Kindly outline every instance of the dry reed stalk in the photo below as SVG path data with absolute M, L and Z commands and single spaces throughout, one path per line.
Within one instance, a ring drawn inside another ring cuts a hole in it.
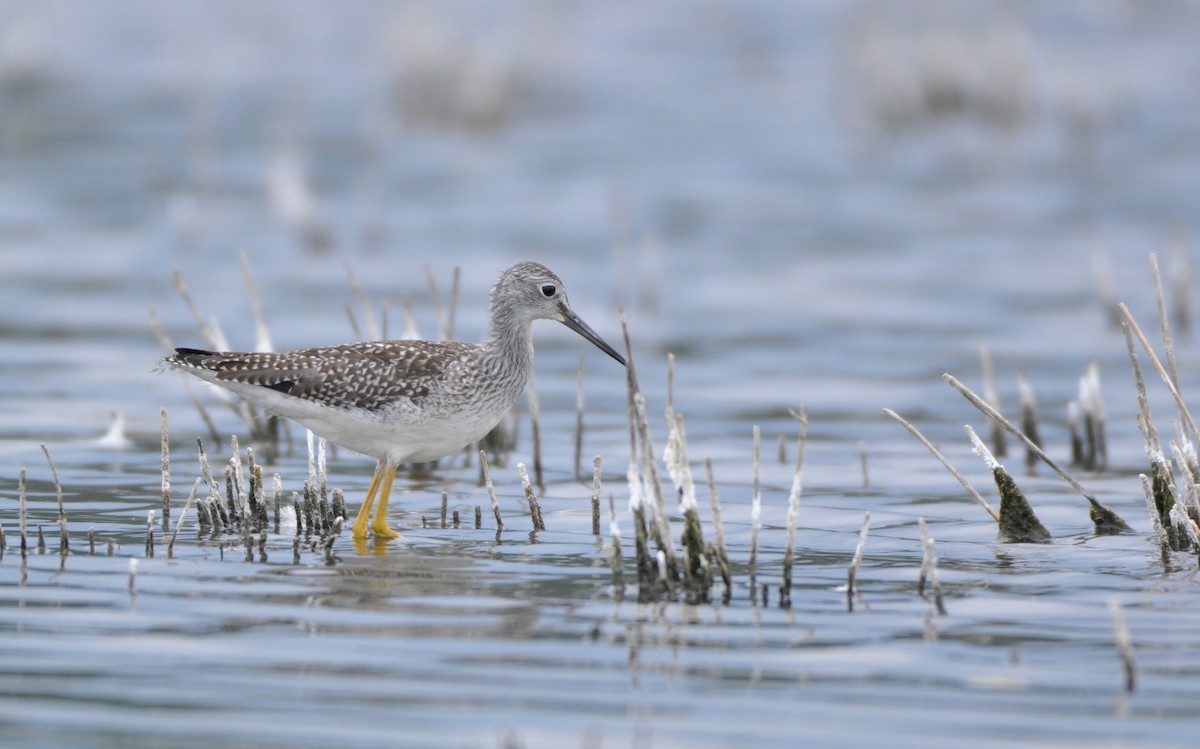
M 327 443 L 324 437 L 318 439 L 317 460 L 317 479 L 319 487 L 319 495 L 322 503 L 327 502 L 329 492 L 327 466 Z
M 316 435 L 310 430 L 306 429 L 307 467 L 308 478 L 306 483 L 316 487 L 318 480 L 318 472 L 316 454 Z
M 149 325 L 156 339 L 164 350 L 168 352 L 173 351 L 174 348 L 170 338 L 157 315 L 156 311 L 152 308 L 149 314 Z
M 27 531 L 27 506 L 26 483 L 26 468 L 22 467 L 19 471 L 18 484 L 19 520 L 20 549 L 22 560 L 26 557 L 28 548 Z
M 255 352 L 270 352 L 274 350 L 274 346 L 264 316 L 248 258 L 244 250 L 240 250 L 239 254 L 249 302 L 255 323 L 256 333 Z
M 859 596 L 857 588 L 857 575 L 865 551 L 865 547 L 869 531 L 870 517 L 870 511 L 865 511 L 858 541 L 851 561 L 848 567 L 847 600 L 847 606 L 848 612 L 854 612 L 854 600 Z
M 647 528 L 649 524 L 645 515 L 647 505 L 643 502 L 635 506 L 631 505 L 630 510 L 633 517 L 633 523 L 639 597 L 639 602 L 646 602 L 653 599 L 652 592 L 654 588 L 655 572 L 655 558 L 650 551 Z
M 1175 481 L 1171 467 L 1162 448 L 1152 417 L 1129 323 L 1123 321 L 1122 326 L 1133 372 L 1139 410 L 1137 422 L 1145 442 L 1145 449 L 1150 465 L 1150 471 L 1147 477 L 1149 508 L 1153 526 L 1164 549 L 1178 550 L 1181 540 L 1171 519 L 1171 511 L 1175 503 L 1174 485 Z
M 364 340 L 361 333 L 353 307 L 348 301 L 342 306 L 345 312 L 355 340 L 360 341 Z
M 154 528 L 155 510 L 149 510 L 147 516 L 146 536 L 145 547 L 145 558 L 153 558 L 155 554 L 154 543 Z
M 609 524 L 610 540 L 608 559 L 613 578 L 614 597 L 619 603 L 624 597 L 624 585 L 623 564 L 621 544 L 621 536 L 614 504 L 611 494 L 609 500 L 610 520 Z
M 172 274 L 174 284 L 183 301 L 195 319 L 200 335 L 204 340 L 207 348 L 214 351 L 227 351 L 230 347 L 218 328 L 205 320 L 191 296 L 190 292 L 183 279 L 181 272 L 177 267 Z
M 245 474 L 248 478 L 249 488 L 247 495 L 247 504 L 250 517 L 256 521 L 263 501 L 262 480 L 262 467 L 256 463 L 253 448 L 247 447 L 246 470 Z
M 57 520 L 60 532 L 59 554 L 63 556 L 67 555 L 69 551 L 69 534 L 62 489 L 56 466 L 46 443 L 40 443 L 41 448 L 47 460 L 51 473 L 55 489 L 58 511 Z
M 668 425 L 668 439 L 663 454 L 664 466 L 676 490 L 679 510 L 684 515 L 684 528 L 681 539 L 684 561 L 682 567 L 685 592 L 690 602 L 706 602 L 711 588 L 711 571 L 708 565 L 701 523 L 696 500 L 694 482 L 688 458 L 684 416 L 674 410 L 674 386 L 675 356 L 668 352 L 666 421 Z M 639 401 L 639 418 L 642 413 Z
M 655 600 L 672 591 L 680 577 L 651 439 L 644 398 L 639 389 L 626 316 L 623 307 L 619 312 L 626 355 L 628 419 L 628 438 L 630 461 L 627 476 L 630 492 L 630 509 L 634 516 L 635 539 L 638 543 L 639 601 Z M 651 555 L 646 540 L 647 535 L 654 541 L 659 550 L 659 554 Z M 655 502 L 647 502 L 644 495 L 649 490 Z
M 647 478 L 640 484 L 643 488 L 648 486 L 655 501 L 655 507 L 659 516 L 666 517 L 666 510 L 658 475 L 645 406 L 645 401 L 637 381 L 636 371 L 626 317 L 623 308 L 618 311 L 626 354 L 627 394 L 631 431 L 629 436 L 631 460 L 642 466 Z M 643 446 L 640 452 L 635 448 L 638 441 Z
M 234 484 L 234 477 L 232 459 L 225 466 L 224 473 L 226 492 L 226 501 L 227 513 L 223 519 L 227 519 L 230 526 L 239 526 L 238 521 L 240 517 L 240 513 L 236 505 L 236 490 Z
M 1192 439 L 1200 440 L 1200 430 L 1187 407 L 1181 394 L 1168 373 L 1161 363 L 1146 337 L 1125 304 L 1121 303 L 1118 307 L 1133 333 L 1162 379 L 1168 391 L 1172 396 Z
M 638 468 L 642 460 L 642 454 L 638 449 L 638 428 L 635 396 L 638 392 L 634 361 L 631 357 L 631 346 L 623 309 L 620 315 L 628 365 L 627 370 L 627 428 L 629 459 L 626 476 L 629 495 L 629 507 L 633 520 L 633 524 L 639 603 L 647 600 L 653 584 L 653 562 L 648 550 L 645 509 L 641 478 Z
M 653 521 L 648 521 L 646 514 L 648 506 L 653 513 L 653 506 L 643 500 L 640 494 L 640 488 L 635 463 L 631 463 L 630 472 L 631 493 L 629 507 L 633 519 L 634 549 L 636 565 L 639 603 L 653 600 L 655 573 L 655 557 L 650 551 L 648 527 Z
M 1032 385 L 1024 369 L 1020 368 L 1017 373 L 1019 406 L 1021 414 L 1021 429 L 1037 447 L 1043 447 L 1038 424 L 1037 401 Z M 1036 453 L 1027 449 L 1025 461 L 1027 470 L 1031 471 L 1036 465 L 1038 459 Z
M 160 411 L 161 433 L 161 466 L 162 470 L 161 481 L 161 490 L 163 525 L 163 532 L 166 533 L 169 527 L 171 506 L 170 473 L 168 413 L 165 407 Z
M 1200 558 L 1200 527 L 1184 508 L 1182 504 L 1178 503 L 1172 508 L 1170 517 L 1173 526 L 1180 539 L 1179 544 L 1180 550 L 1194 549 Z M 1182 543 L 1185 537 L 1188 543 Z
M 209 510 L 207 498 L 203 498 L 197 501 L 197 519 L 200 533 L 202 534 L 213 526 L 214 523 Z
M 1165 550 L 1171 550 L 1172 548 L 1166 527 L 1162 521 L 1156 505 L 1157 501 L 1152 479 L 1145 474 L 1138 474 L 1145 495 L 1148 512 L 1152 522 L 1152 527 L 1161 548 Z
M 643 486 L 649 486 L 655 499 L 650 512 L 648 532 L 665 559 L 665 575 L 671 587 L 681 578 L 677 561 L 678 555 L 675 550 L 653 448 L 645 405 L 645 397 L 639 392 L 634 395 L 635 412 L 642 449 L 641 464 L 646 476 Z
M 865 489 L 869 488 L 869 474 L 868 455 L 865 440 L 860 440 L 858 444 L 862 476 L 862 483 L 861 487 Z
M 783 569 L 783 578 L 780 590 L 780 608 L 790 608 L 793 576 L 795 534 L 798 518 L 802 488 L 804 448 L 806 444 L 807 428 L 807 416 L 802 406 L 799 411 L 789 409 L 789 413 L 799 422 L 799 433 L 797 439 L 797 458 L 788 499 L 788 508 L 786 520 L 786 536 Z
M 330 525 L 327 533 L 322 540 L 322 544 L 326 563 L 332 565 L 337 561 L 337 557 L 333 553 L 333 546 L 337 539 L 341 534 L 344 524 L 344 518 L 338 515 Z M 265 552 L 262 552 L 262 561 L 266 561 Z
M 1071 464 L 1075 466 L 1082 466 L 1085 462 L 1085 441 L 1080 429 L 1081 411 L 1078 401 L 1072 400 L 1067 405 L 1067 422 L 1070 436 L 1071 450 Z
M 1179 383 L 1177 371 L 1174 348 L 1169 319 L 1156 253 L 1149 253 L 1149 259 L 1154 285 L 1156 302 L 1164 348 L 1164 352 L 1167 362 L 1167 372 L 1172 382 L 1177 388 Z
M 503 523 L 499 507 L 490 473 L 486 451 L 480 450 L 479 455 L 486 488 L 496 522 L 496 527 L 497 533 L 503 530 Z M 480 527 L 481 512 L 477 505 L 476 512 L 476 527 Z
M 996 411 L 1000 413 L 1001 404 L 994 374 L 992 358 L 986 345 L 980 344 L 980 353 L 983 382 L 983 400 L 993 407 Z M 991 435 L 994 454 L 999 457 L 1004 457 L 1007 453 L 1007 444 L 1003 430 L 997 423 L 991 422 Z
M 983 507 L 994 520 L 999 522 L 1000 516 L 982 496 L 979 492 L 972 487 L 967 480 L 948 460 L 916 427 L 892 410 L 884 407 L 883 411 L 897 421 L 926 447 L 960 483 L 978 504 Z
M 1050 541 L 1051 535 L 1038 519 L 1029 503 L 1011 476 L 996 459 L 971 427 L 967 425 L 965 429 L 976 454 L 980 456 L 991 471 L 1001 496 L 1001 506 L 999 518 L 999 535 L 1004 543 L 1044 543 Z
M 688 459 L 686 434 L 683 414 L 675 413 L 669 407 L 667 412 L 673 423 L 673 450 L 670 444 L 663 458 L 669 462 L 667 468 L 678 487 L 680 509 L 684 516 L 684 528 L 681 538 L 684 560 L 683 567 L 685 591 L 689 603 L 708 602 L 712 581 L 712 575 L 708 562 L 693 480 Z
M 1190 523 L 1180 523 L 1178 519 L 1185 518 L 1200 511 L 1200 487 L 1197 482 L 1198 470 L 1195 449 L 1191 444 L 1186 442 L 1182 445 L 1176 440 L 1172 440 L 1169 444 L 1175 463 L 1179 469 L 1174 485 L 1173 501 L 1167 509 L 1168 517 L 1172 520 L 1171 527 L 1177 544 L 1172 547 L 1178 550 L 1188 550 L 1193 545 L 1183 543 L 1183 535 L 1191 536 L 1188 530 Z
M 729 564 L 720 503 L 718 497 L 711 459 L 706 459 L 705 463 L 710 502 L 710 506 L 716 544 L 710 551 L 722 576 L 724 586 L 723 603 L 728 604 L 732 596 L 732 577 Z
M 1080 379 L 1077 402 L 1083 418 L 1082 438 L 1083 444 L 1083 455 L 1081 465 L 1088 470 L 1105 468 L 1107 463 L 1106 416 L 1103 402 L 1098 365 L 1093 361 Z
M 320 535 L 323 527 L 322 520 L 317 510 L 317 492 L 315 484 L 311 482 L 306 482 L 302 488 L 303 492 L 306 538 L 312 535 Z
M 761 526 L 760 453 L 761 433 L 758 425 L 753 426 L 753 482 L 751 512 L 750 548 L 749 552 L 748 569 L 751 605 L 758 605 L 758 595 L 756 579 L 759 534 Z
M 302 497 L 299 492 L 293 491 L 292 495 L 293 505 L 293 510 L 296 520 L 295 538 L 298 540 L 305 531 Z
M 1108 600 L 1108 608 L 1113 622 L 1115 645 L 1122 662 L 1124 678 L 1123 689 L 1126 694 L 1135 692 L 1137 677 L 1136 662 L 1134 658 L 1132 639 L 1124 618 L 1122 607 L 1118 599 L 1114 597 Z
M 233 473 L 233 484 L 236 495 L 238 516 L 244 528 L 252 515 L 250 508 L 245 471 L 243 469 L 241 452 L 236 435 L 231 435 L 231 465 Z
M 222 502 L 218 499 L 210 498 L 209 503 L 210 509 L 210 513 L 214 518 L 214 536 L 224 533 L 226 528 L 232 528 L 232 522 Z
M 517 466 L 519 476 L 529 507 L 532 525 L 534 531 L 545 531 L 546 529 L 538 498 L 534 491 L 529 479 L 524 463 L 518 463 Z
M 273 529 L 276 534 L 281 533 L 282 517 L 281 519 L 282 509 L 281 507 L 283 494 L 282 479 L 280 473 L 273 473 Z
M 379 340 L 380 332 L 375 323 L 373 313 L 368 300 L 361 285 L 358 280 L 349 261 L 345 261 L 344 265 L 354 297 L 358 304 L 363 321 L 365 340 Z M 353 324 L 353 312 L 351 307 L 347 304 L 347 310 Z M 357 325 L 354 325 L 356 337 L 358 337 Z
M 1045 463 L 1087 500 L 1090 505 L 1090 514 L 1098 534 L 1108 534 L 1129 531 L 1129 526 L 1114 512 L 1097 499 L 1064 470 L 1040 448 L 997 411 L 984 402 L 974 393 L 948 373 L 942 376 L 949 384 L 992 420 L 998 422 L 1011 434 L 1019 439 Z
M 540 415 L 539 402 L 534 375 L 531 371 L 526 387 L 526 396 L 530 414 L 534 477 L 539 491 L 545 493 L 540 433 Z
M 937 560 L 934 550 L 934 541 L 928 532 L 924 517 L 919 517 L 918 521 L 923 555 L 923 559 L 918 578 L 918 595 L 926 599 L 925 588 L 927 581 L 933 592 L 933 599 L 938 615 L 945 616 L 947 612 L 944 605 L 943 593 L 937 567 Z
M 331 507 L 333 519 L 335 521 L 340 518 L 344 521 L 348 518 L 346 507 L 344 492 L 340 488 L 335 488 L 332 493 Z
M 185 505 L 181 511 L 169 541 L 167 549 L 168 559 L 172 559 L 174 546 L 180 530 L 186 517 L 186 514 L 192 503 L 196 498 L 196 493 L 203 478 L 197 477 L 194 482 Z
M 600 532 L 600 504 L 602 455 L 596 455 L 593 460 L 593 486 L 591 498 L 592 518 L 592 531 L 594 536 L 599 536 Z

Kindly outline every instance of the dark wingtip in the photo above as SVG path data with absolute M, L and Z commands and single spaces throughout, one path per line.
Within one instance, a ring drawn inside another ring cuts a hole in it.
M 169 357 L 168 361 L 193 365 L 199 365 L 199 358 L 210 356 L 216 353 L 208 350 L 182 347 L 177 347 L 173 356 Z
M 275 383 L 266 383 L 265 386 L 266 387 L 284 394 L 290 394 L 296 383 L 292 380 L 285 380 Z

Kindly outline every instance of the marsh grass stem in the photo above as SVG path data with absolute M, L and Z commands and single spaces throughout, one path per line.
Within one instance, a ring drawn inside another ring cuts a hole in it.
M 858 540 L 852 559 L 848 567 L 847 578 L 847 609 L 851 614 L 854 610 L 855 601 L 860 598 L 857 583 L 858 573 L 864 554 L 870 526 L 870 512 L 865 510 Z
M 1087 500 L 1090 505 L 1090 515 L 1097 533 L 1108 534 L 1131 531 L 1130 527 L 1114 512 L 1102 503 L 1061 467 L 1008 420 L 950 374 L 945 373 L 943 379 L 992 420 L 998 422 L 1011 434 L 1019 439 L 1045 463 Z
M 56 495 L 58 512 L 57 521 L 59 526 L 60 536 L 59 552 L 63 557 L 69 553 L 69 534 L 61 483 L 55 463 L 46 444 L 39 443 L 49 465 Z
M 493 482 L 490 473 L 486 451 L 480 449 L 479 454 L 486 489 L 494 516 L 496 523 L 496 527 L 497 533 L 503 530 L 503 524 Z M 481 511 L 477 505 L 476 512 L 476 527 L 480 526 L 480 517 Z
M 898 422 L 925 446 L 959 482 L 977 503 L 986 510 L 995 521 L 999 522 L 1000 516 L 990 505 L 986 500 L 931 442 L 911 423 L 889 408 L 884 408 L 883 411 Z

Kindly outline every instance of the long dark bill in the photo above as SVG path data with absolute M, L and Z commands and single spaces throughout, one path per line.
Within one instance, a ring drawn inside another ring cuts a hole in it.
M 625 359 L 611 346 L 606 342 L 577 315 L 568 309 L 563 310 L 564 315 L 562 323 L 592 343 L 601 350 L 623 365 L 627 365 Z

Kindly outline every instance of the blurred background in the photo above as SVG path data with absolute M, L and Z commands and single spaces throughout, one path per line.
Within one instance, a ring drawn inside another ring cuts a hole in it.
M 779 370 L 834 379 L 839 391 L 856 370 L 879 374 L 882 353 L 898 366 L 966 324 L 998 346 L 1036 357 L 1046 311 L 1092 304 L 1100 287 L 1144 266 L 1147 251 L 1182 265 L 1198 223 L 1195 195 L 1200 193 L 1200 9 L 1189 2 L 744 2 L 545 2 L 220 1 L 191 4 L 126 1 L 0 3 L 0 242 L 5 395 L 29 395 L 51 381 L 25 382 L 21 372 L 80 366 L 79 391 L 102 401 L 78 414 L 100 425 L 108 409 L 142 402 L 141 375 L 159 350 L 147 323 L 152 309 L 174 335 L 195 336 L 169 275 L 180 269 L 204 313 L 221 318 L 234 349 L 254 346 L 238 252 L 249 259 L 278 348 L 347 340 L 348 262 L 372 299 L 399 312 L 405 294 L 427 312 L 426 265 L 447 288 L 455 264 L 463 268 L 462 336 L 480 335 L 484 294 L 499 270 L 518 259 L 540 259 L 563 275 L 584 315 L 611 337 L 614 301 L 627 306 L 647 341 L 716 363 L 766 340 Z M 8 396 L 3 431 L 75 429 L 58 414 L 27 414 Z M 824 347 L 838 334 L 825 365 L 797 353 Z M 54 354 L 42 348 L 57 337 L 73 342 Z M 713 387 L 733 374 L 720 366 Z
M 246 257 L 276 349 L 336 343 L 368 334 L 354 285 L 397 335 L 407 307 L 421 336 L 438 337 L 431 277 L 444 297 L 461 269 L 456 336 L 472 339 L 485 332 L 486 291 L 500 270 L 519 259 L 542 260 L 564 277 L 577 310 L 610 340 L 618 340 L 615 309 L 626 308 L 651 378 L 659 378 L 667 350 L 679 355 L 681 392 L 696 394 L 712 438 L 745 433 L 749 419 L 788 422 L 786 406 L 804 402 L 819 420 L 846 422 L 851 443 L 882 406 L 927 408 L 943 370 L 975 369 L 979 344 L 990 346 L 1008 392 L 1016 366 L 1028 367 L 1060 419 L 1087 359 L 1122 363 L 1122 346 L 1103 304 L 1121 298 L 1142 315 L 1153 314 L 1146 255 L 1158 252 L 1187 337 L 1191 245 L 1200 219 L 1200 8 L 1187 2 L 814 2 L 810 3 L 288 2 L 174 4 L 122 1 L 0 3 L 0 237 L 5 398 L 0 433 L 7 439 L 79 437 L 103 430 L 112 409 L 127 414 L 133 432 L 156 434 L 158 407 L 187 403 L 175 379 L 148 375 L 162 350 L 150 320 L 176 345 L 205 345 L 172 277 L 177 270 L 206 321 L 217 320 L 234 350 L 259 346 L 240 257 Z M 550 411 L 572 409 L 578 342 L 554 325 L 538 332 Z M 593 407 L 620 420 L 620 378 L 601 378 Z
M 86 418 L 142 402 L 141 377 L 159 349 L 147 327 L 151 309 L 181 344 L 195 344 L 193 324 L 170 279 L 178 267 L 205 315 L 220 317 L 234 349 L 255 345 L 237 253 L 248 255 L 278 348 L 348 340 L 349 262 L 369 297 L 398 313 L 409 294 L 419 315 L 429 312 L 426 266 L 448 290 L 453 266 L 463 267 L 461 336 L 482 332 L 484 292 L 500 270 L 518 259 L 540 259 L 563 275 L 581 312 L 611 338 L 614 303 L 627 305 L 647 342 L 717 364 L 767 340 L 774 359 L 769 370 L 803 374 L 819 395 L 823 376 L 845 385 L 869 350 L 915 366 L 923 349 L 945 358 L 945 333 L 962 330 L 1035 358 L 1043 329 L 1080 334 L 1076 321 L 1047 319 L 1045 310 L 1090 304 L 1103 282 L 1143 268 L 1149 250 L 1181 266 L 1197 228 L 1200 187 L 1200 8 L 1189 2 L 709 2 L 219 2 L 192 3 L 122 2 L 0 2 L 0 241 L 7 390 L 50 386 L 12 375 L 31 350 L 65 337 L 74 344 L 45 365 L 67 366 L 99 400 Z M 29 421 L 10 402 L 4 432 Z M 73 428 L 38 418 L 42 430 Z M 719 366 L 714 386 L 733 374 Z

